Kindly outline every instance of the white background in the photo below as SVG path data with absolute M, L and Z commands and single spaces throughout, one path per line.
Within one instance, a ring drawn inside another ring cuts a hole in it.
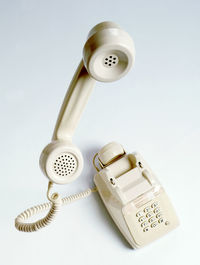
M 113 264 L 117 265 L 142 264 L 199 264 L 199 240 L 200 236 L 199 213 L 200 178 L 199 174 L 200 146 L 200 54 L 199 50 L 200 44 L 200 1 L 178 0 L 138 1 L 106 0 L 62 1 L 40 0 L 4 1 L 0 0 L 0 104 L 1 174 L 0 197 L 1 207 L 0 230 L 0 265 L 71 264 L 102 265 Z M 41 150 L 50 141 L 57 115 L 68 85 L 81 58 L 83 45 L 89 30 L 96 24 L 106 20 L 111 20 L 121 25 L 134 38 L 136 50 L 136 62 L 131 72 L 121 80 L 109 84 L 97 83 L 72 141 L 81 149 L 84 156 L 85 164 L 84 170 L 80 178 L 70 185 L 54 187 L 64 196 L 82 190 L 93 185 L 94 170 L 92 164 L 92 157 L 99 148 L 110 141 L 117 141 L 124 145 L 128 152 L 139 151 L 151 166 L 168 193 L 176 209 L 181 222 L 181 227 L 141 250 L 132 250 L 125 241 L 110 218 L 97 194 L 65 207 L 52 225 L 36 233 L 27 234 L 18 232 L 14 227 L 14 218 L 23 210 L 33 205 L 46 201 L 46 190 L 48 182 L 39 169 L 38 162 Z

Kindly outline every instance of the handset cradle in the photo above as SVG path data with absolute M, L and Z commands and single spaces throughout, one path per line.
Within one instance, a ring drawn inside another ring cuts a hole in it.
M 159 182 L 146 162 L 139 153 L 126 154 L 124 151 L 124 154 L 107 165 L 101 163 L 102 155 L 100 152 L 99 161 L 102 169 L 98 171 L 94 177 L 94 181 L 98 191 L 108 211 L 116 224 L 122 233 L 133 248 L 139 248 L 155 240 L 178 226 L 179 222 L 174 209 L 164 189 Z M 118 143 L 109 143 L 110 149 L 111 149 L 116 147 Z

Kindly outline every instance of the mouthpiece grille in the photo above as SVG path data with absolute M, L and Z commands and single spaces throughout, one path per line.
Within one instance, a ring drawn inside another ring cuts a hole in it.
M 70 153 L 64 153 L 60 155 L 59 155 L 55 161 L 53 167 L 54 165 L 54 171 L 57 175 L 62 176 L 69 176 L 73 174 L 76 170 L 77 166 L 77 161 L 75 157 L 75 156 Z

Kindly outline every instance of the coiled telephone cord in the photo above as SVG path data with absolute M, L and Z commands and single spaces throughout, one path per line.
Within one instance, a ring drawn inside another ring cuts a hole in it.
M 89 188 L 86 190 L 82 192 L 62 198 L 60 196 L 58 193 L 53 193 L 51 196 L 50 194 L 53 184 L 52 182 L 49 182 L 47 193 L 47 196 L 49 200 L 49 202 L 38 205 L 30 208 L 26 210 L 17 216 L 15 220 L 15 226 L 19 231 L 28 232 L 33 232 L 45 227 L 51 223 L 62 206 L 64 205 L 83 198 L 88 197 L 91 193 L 96 191 L 96 188 Z M 49 211 L 45 217 L 35 222 L 31 223 L 26 223 L 25 221 L 31 217 L 46 210 L 50 210 Z

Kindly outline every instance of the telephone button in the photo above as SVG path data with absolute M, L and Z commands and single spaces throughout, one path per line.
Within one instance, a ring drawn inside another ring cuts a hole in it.
M 136 217 L 140 217 L 143 216 L 143 213 L 144 212 L 140 211 L 136 214 Z
M 147 222 L 143 222 L 141 225 L 142 228 L 147 226 L 149 224 Z
M 159 223 L 163 223 L 164 221 L 163 217 L 162 219 L 161 217 L 158 221 Z
M 158 213 L 156 216 L 156 218 L 161 218 L 162 217 L 162 213 Z
M 148 220 L 150 222 L 148 223 L 153 223 L 156 219 L 157 218 L 153 217 Z
M 158 206 L 158 202 L 154 202 L 151 206 L 152 208 L 156 208 Z
M 141 222 L 145 221 L 146 218 L 143 216 L 141 217 L 140 217 L 138 221 Z
M 135 216 L 139 217 L 144 215 L 145 214 L 141 211 L 135 214 L 137 215 Z
M 145 215 L 147 216 L 145 217 L 150 218 L 154 215 L 153 212 L 150 212 Z
M 158 224 L 159 223 L 155 222 L 151 224 L 152 229 L 153 228 L 157 226 Z
M 154 210 L 155 215 L 156 214 L 160 212 L 160 208 L 159 207 L 155 209 Z
M 146 207 L 144 210 L 145 213 L 147 213 L 151 211 L 151 208 L 150 207 Z
M 149 230 L 149 226 L 148 226 L 144 228 L 143 231 L 144 232 L 148 232 Z

